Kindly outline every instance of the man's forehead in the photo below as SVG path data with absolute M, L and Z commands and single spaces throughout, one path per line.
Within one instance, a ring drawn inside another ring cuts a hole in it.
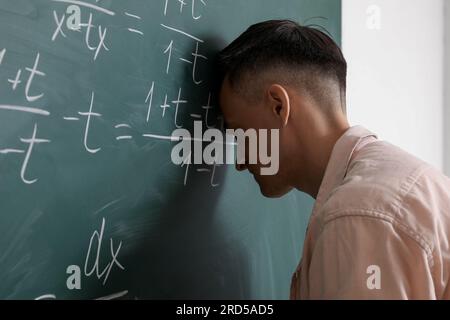
M 226 108 L 228 109 L 236 103 L 239 99 L 237 93 L 232 87 L 229 82 L 224 80 L 221 87 L 219 97 L 219 102 L 221 105 L 222 109 Z
M 227 95 L 231 93 L 232 89 L 232 87 L 228 77 L 225 77 L 223 81 L 222 82 L 220 92 L 221 94 L 225 94 Z
M 241 115 L 241 112 L 237 112 L 243 109 L 237 105 L 241 102 L 237 94 L 233 89 L 229 83 L 224 81 L 222 84 L 219 97 L 219 101 L 223 116 L 226 123 L 228 127 L 233 127 Z

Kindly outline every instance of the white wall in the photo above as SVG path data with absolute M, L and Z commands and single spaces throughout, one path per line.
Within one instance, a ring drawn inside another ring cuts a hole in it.
M 386 140 L 397 145 L 441 169 L 444 162 L 443 90 L 444 28 L 443 0 L 343 0 L 343 50 L 349 64 L 347 106 L 350 121 L 352 125 L 361 124 L 379 135 L 381 139 Z
M 445 152 L 444 165 L 445 173 L 450 176 L 450 1 L 445 0 L 445 29 L 446 36 L 444 57 L 446 67 L 445 69 L 446 71 L 444 88 L 445 94 L 445 102 L 444 125 L 444 132 Z

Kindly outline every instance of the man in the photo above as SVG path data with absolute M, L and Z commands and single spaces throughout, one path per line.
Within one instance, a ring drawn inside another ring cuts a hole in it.
M 237 165 L 239 170 L 248 169 L 256 179 L 263 194 L 268 197 L 280 197 L 295 188 L 311 195 L 316 201 L 307 231 L 301 262 L 292 279 L 291 298 L 296 299 L 450 299 L 449 275 L 450 267 L 450 180 L 431 166 L 390 144 L 379 140 L 375 135 L 362 127 L 350 127 L 346 117 L 346 80 L 347 64 L 339 48 L 330 37 L 317 29 L 301 26 L 291 21 L 266 21 L 252 26 L 219 54 L 219 63 L 223 76 L 220 94 L 220 103 L 227 126 L 233 129 L 279 129 L 279 172 L 272 176 L 260 175 L 261 163 Z

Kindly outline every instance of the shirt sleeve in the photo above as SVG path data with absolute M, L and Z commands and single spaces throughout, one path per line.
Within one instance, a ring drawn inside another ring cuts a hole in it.
M 394 225 L 392 222 L 377 218 L 354 215 L 348 215 L 337 218 L 326 223 L 313 250 L 308 272 L 309 296 L 313 299 L 436 299 L 430 264 L 426 251 L 413 237 Z

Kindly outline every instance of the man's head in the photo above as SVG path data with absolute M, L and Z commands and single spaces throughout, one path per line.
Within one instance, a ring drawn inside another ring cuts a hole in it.
M 330 37 L 317 29 L 301 26 L 294 22 L 286 20 L 272 20 L 253 25 L 249 28 L 219 54 L 219 66 L 222 76 L 220 95 L 220 103 L 227 126 L 233 129 L 279 129 L 279 172 L 273 176 L 261 176 L 260 171 L 261 164 L 247 164 L 238 166 L 238 170 L 248 169 L 255 177 L 264 195 L 271 197 L 281 196 L 295 187 L 307 192 L 314 175 L 314 164 L 310 154 L 312 144 L 328 143 L 330 131 L 343 129 L 346 125 L 345 112 L 345 98 L 347 65 L 340 49 Z

